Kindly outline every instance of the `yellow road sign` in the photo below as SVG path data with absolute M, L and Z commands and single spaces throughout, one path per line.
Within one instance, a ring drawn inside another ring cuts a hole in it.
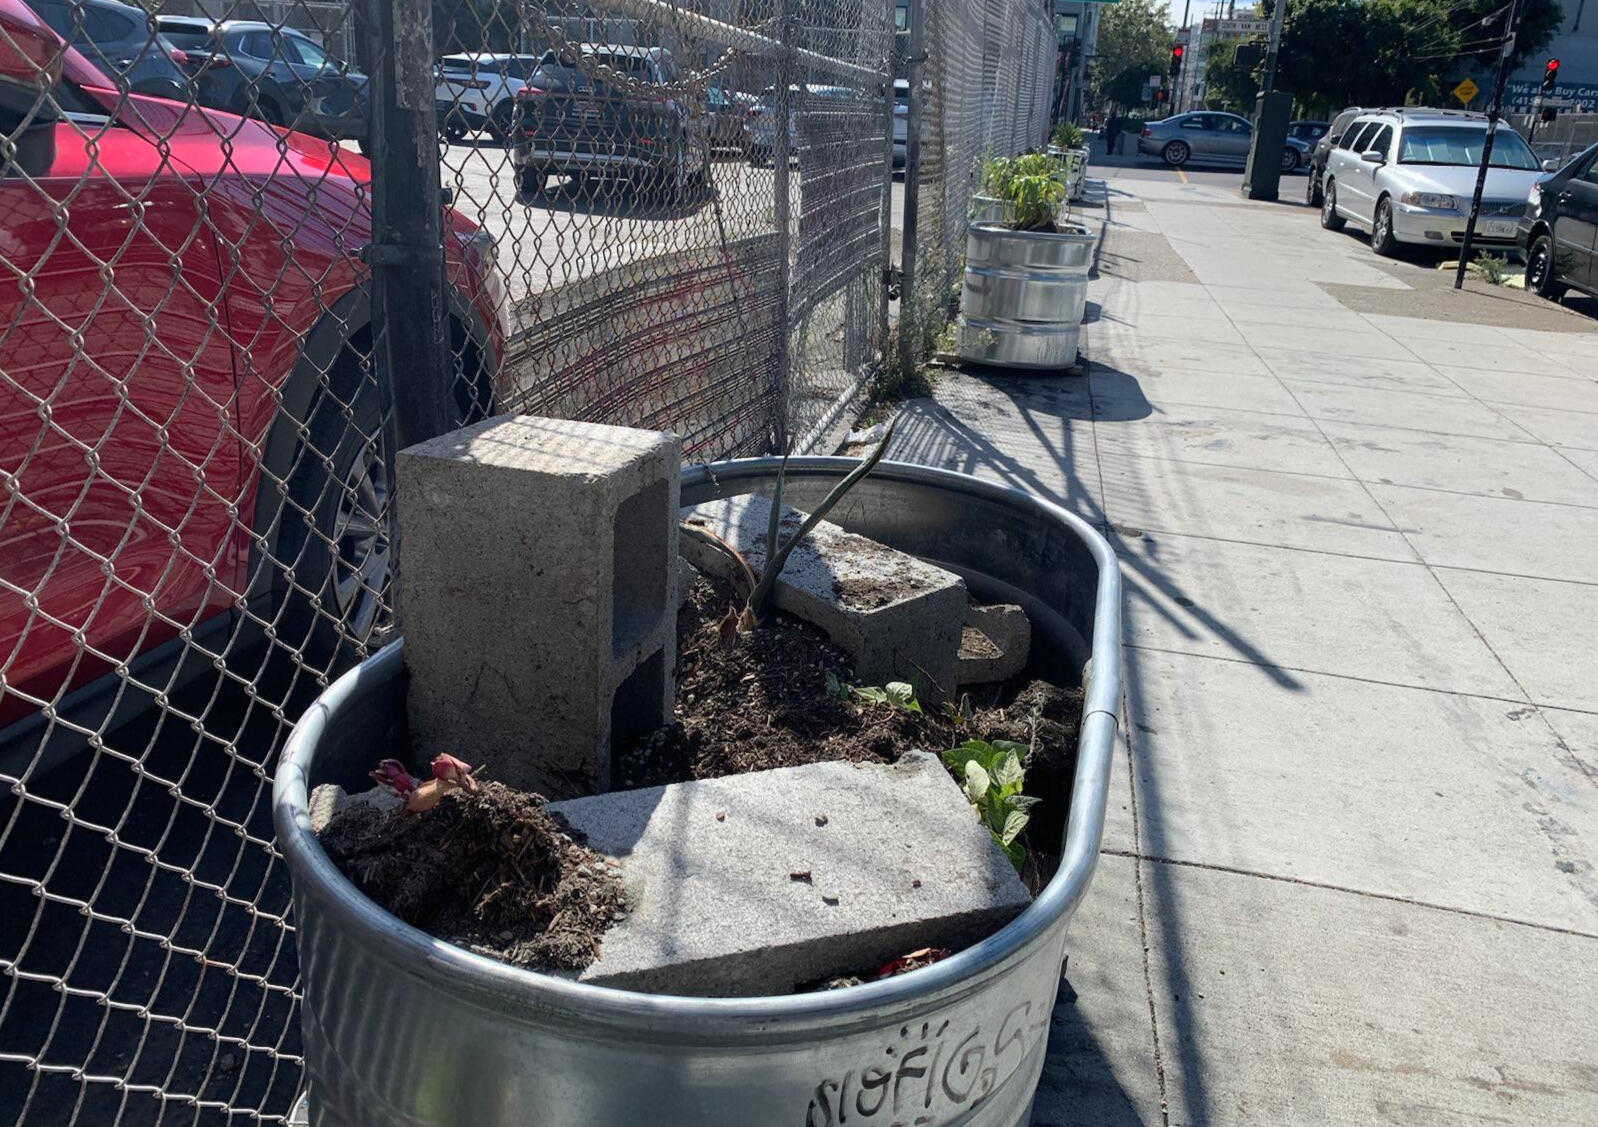
M 1480 90 L 1479 86 L 1471 79 L 1467 77 L 1452 89 L 1452 94 L 1463 104 L 1468 105 Z

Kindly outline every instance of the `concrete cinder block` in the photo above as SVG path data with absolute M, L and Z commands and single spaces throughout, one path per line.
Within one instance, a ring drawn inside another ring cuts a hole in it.
M 850 657 L 858 682 L 878 686 L 894 680 L 911 682 L 924 702 L 952 699 L 957 683 L 957 658 L 967 606 L 965 582 L 955 574 L 823 521 L 791 552 L 774 594 L 776 606 L 820 628 Z M 710 502 L 684 510 L 684 518 L 707 528 L 742 552 L 758 576 L 765 563 L 765 546 L 770 500 L 752 495 Z M 685 536 L 681 550 L 697 567 L 730 579 L 737 575 L 736 566 L 719 550 Z M 806 515 L 785 506 L 782 521 L 783 540 L 795 533 Z
M 396 462 L 398 516 L 404 546 L 398 596 L 409 680 L 408 713 L 420 759 L 442 751 L 482 765 L 504 783 L 559 799 L 609 789 L 611 745 L 656 726 L 671 716 L 677 596 L 679 443 L 675 437 L 655 432 L 552 419 L 503 415 L 400 451 Z
M 1031 636 L 1030 623 L 1022 607 L 1011 603 L 983 606 L 973 605 L 968 607 L 959 655 L 957 682 L 963 685 L 1005 681 L 1021 672 L 1028 660 Z
M 604 934 L 599 960 L 578 975 L 582 981 L 644 991 L 705 996 L 746 996 L 786 992 L 837 974 L 869 970 L 923 946 L 963 947 L 996 930 L 1024 909 L 1030 895 L 943 765 L 932 755 L 914 752 L 893 765 L 831 762 L 609 794 L 551 804 L 598 852 L 615 858 L 635 903 L 629 915 Z

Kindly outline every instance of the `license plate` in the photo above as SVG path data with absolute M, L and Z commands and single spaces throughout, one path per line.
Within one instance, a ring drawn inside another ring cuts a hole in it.
M 1515 238 L 1517 231 L 1517 222 L 1510 220 L 1490 220 L 1485 222 L 1483 233 L 1485 237 L 1494 238 Z
M 597 106 L 580 104 L 575 107 L 575 114 L 579 119 L 586 120 L 596 120 L 602 117 L 602 110 Z

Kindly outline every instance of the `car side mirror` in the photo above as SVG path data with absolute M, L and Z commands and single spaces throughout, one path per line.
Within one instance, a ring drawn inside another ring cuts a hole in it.
M 60 116 L 50 95 L 59 80 L 64 48 L 60 39 L 29 7 L 18 5 L 0 8 L 0 133 L 16 147 L 11 161 L 0 161 L 0 179 L 20 171 L 31 176 L 47 175 L 55 159 L 55 125 Z
M 1542 170 L 1546 172 L 1555 172 L 1559 170 L 1561 166 L 1561 162 L 1556 158 L 1549 158 L 1542 160 L 1541 165 Z
M 1379 150 L 1367 150 L 1361 154 L 1361 159 L 1366 162 L 1377 165 L 1384 165 L 1387 161 L 1385 154 Z

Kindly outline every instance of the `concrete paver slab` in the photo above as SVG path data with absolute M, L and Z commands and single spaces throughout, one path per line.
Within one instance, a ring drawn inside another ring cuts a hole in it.
M 1361 484 L 1334 478 L 1150 459 L 1127 458 L 1107 452 L 1100 457 L 1103 503 L 1110 519 L 1125 536 L 1127 529 L 1174 533 L 1404 561 L 1417 560 L 1415 552 Z
M 1329 308 L 1318 306 L 1282 306 L 1265 303 L 1228 302 L 1222 307 L 1226 316 L 1235 324 L 1268 324 L 1283 327 L 1348 331 L 1361 331 L 1367 328 L 1358 315 L 1339 307 Z
M 1369 488 L 1426 562 L 1439 565 L 1598 584 L 1598 509 L 1376 485 Z M 1590 499 L 1598 504 L 1598 492 Z
M 1446 341 L 1487 344 L 1504 347 L 1521 345 L 1504 329 L 1496 326 L 1466 322 L 1433 320 L 1425 318 L 1366 313 L 1362 315 L 1369 324 L 1398 340 L 1413 342 Z
M 1304 413 L 1292 393 L 1274 376 L 1200 370 L 1183 367 L 1144 370 L 1135 375 L 1095 366 L 1090 371 L 1095 404 L 1101 404 L 1133 397 L 1155 405 L 1218 407 L 1303 417 Z
M 1301 277 L 1270 288 L 1241 285 L 1215 285 L 1202 287 L 1224 306 L 1229 306 L 1233 303 L 1303 308 L 1317 308 L 1331 312 L 1342 309 L 1341 303 L 1313 282 Z
M 1494 405 L 1496 409 L 1519 425 L 1536 439 L 1554 446 L 1564 446 L 1598 451 L 1598 413 L 1594 413 L 1554 408 L 1542 408 L 1511 405 Z
M 1598 710 L 1598 592 L 1595 585 L 1481 572 L 1437 568 L 1437 578 L 1534 702 L 1578 710 Z
M 1598 934 L 1598 787 L 1559 749 L 1557 736 L 1533 709 L 1515 703 L 1303 673 L 1294 692 L 1275 691 L 1270 676 L 1255 665 L 1134 649 L 1127 654 L 1131 685 L 1128 726 L 1134 752 L 1141 846 L 1144 855 L 1298 879 Z
M 1099 321 L 1094 336 L 1096 341 L 1116 340 L 1116 329 L 1133 338 L 1158 339 L 1165 338 L 1196 342 L 1232 344 L 1240 346 L 1245 343 L 1241 334 L 1225 318 L 1199 315 L 1185 316 L 1162 310 L 1161 315 L 1146 324 L 1140 324 L 1135 327 L 1119 326 L 1113 321 Z
M 1560 411 L 1598 412 L 1598 382 L 1577 373 L 1547 374 L 1532 372 L 1507 372 L 1440 364 L 1437 369 L 1471 394 L 1486 402 L 1553 409 Z M 1594 361 L 1598 363 L 1598 340 L 1592 345 Z
M 1438 435 L 1405 429 L 1323 422 L 1324 432 L 1353 473 L 1366 482 L 1403 485 L 1483 495 L 1573 504 L 1592 504 L 1596 497 L 1590 478 L 1555 451 L 1539 445 L 1473 437 Z
M 1181 367 L 1212 371 L 1267 375 L 1271 371 L 1252 348 L 1245 345 L 1229 345 L 1164 338 L 1118 338 L 1099 343 L 1096 323 L 1084 326 L 1082 353 L 1093 362 L 1134 372 L 1147 369 L 1164 370 Z
M 1410 359 L 1338 358 L 1323 354 L 1302 352 L 1286 347 L 1268 347 L 1256 346 L 1256 351 L 1270 371 L 1281 377 L 1324 383 L 1377 388 L 1388 388 L 1464 398 L 1468 394 L 1423 361 Z M 1291 334 L 1284 334 L 1282 345 L 1290 342 Z
M 1066 968 L 1050 1031 L 1048 1051 L 1034 1107 L 1032 1127 L 1136 1127 L 1159 1123 L 1161 1111 L 1153 1032 L 1143 973 L 1143 949 L 1138 910 L 1136 861 L 1128 857 L 1102 856 L 1090 892 L 1073 919 L 1066 945 Z
M 1546 721 L 1559 738 L 1570 755 L 1577 760 L 1583 771 L 1594 785 L 1598 787 L 1598 712 L 1578 712 L 1567 710 L 1545 708 L 1540 711 Z
M 1325 889 L 1183 866 L 1148 864 L 1144 866 L 1154 1002 L 1171 1124 L 1312 1124 L 1351 1127 L 1394 1125 L 1536 1124 L 1542 1127 L 1576 1127 L 1598 1121 L 1598 1084 L 1592 1014 L 1598 1011 L 1598 976 L 1591 975 L 1592 938 Z
M 1501 374 L 1520 372 L 1534 375 L 1553 374 L 1580 375 L 1568 363 L 1531 352 L 1525 346 L 1513 343 L 1494 345 L 1446 339 L 1440 339 L 1414 345 L 1416 354 L 1436 366 L 1461 367 L 1488 370 Z
M 1288 692 L 1298 692 L 1297 668 L 1406 685 L 1446 689 L 1508 699 L 1523 699 L 1520 691 L 1427 570 L 1419 565 L 1336 556 L 1161 534 L 1121 541 L 1128 606 L 1126 625 L 1128 642 L 1137 646 L 1254 662 L 1276 667 L 1271 680 Z
M 1361 423 L 1439 433 L 1503 439 L 1507 441 L 1526 441 L 1529 437 L 1524 430 L 1490 407 L 1471 399 L 1447 397 L 1388 388 L 1351 387 L 1284 377 L 1283 381 L 1293 393 L 1304 411 L 1314 418 L 1340 422 Z
M 1130 456 L 1179 459 L 1192 462 L 1343 477 L 1352 476 L 1312 421 L 1288 416 L 1209 407 L 1190 407 L 1172 404 L 1143 419 L 1095 423 L 1095 436 L 1100 452 Z

